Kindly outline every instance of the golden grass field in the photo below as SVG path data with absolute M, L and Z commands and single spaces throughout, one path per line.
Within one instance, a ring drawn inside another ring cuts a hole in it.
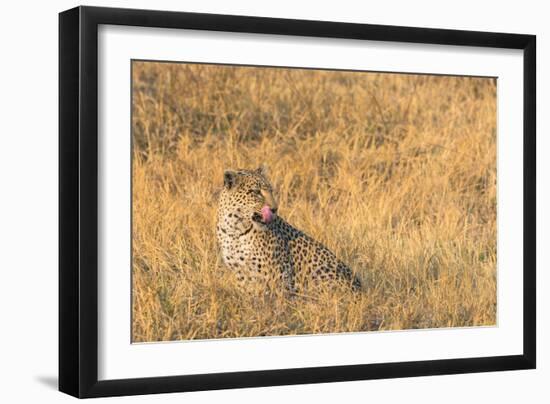
M 133 216 L 132 337 L 134 342 L 403 329 L 494 325 L 496 321 L 496 83 L 494 79 L 352 72 L 133 62 Z M 279 214 L 296 227 L 325 244 L 362 277 L 365 289 L 358 295 L 340 290 L 305 298 L 289 299 L 282 295 L 260 296 L 238 288 L 231 274 L 220 268 L 215 234 L 216 194 L 223 184 L 223 170 L 229 168 L 254 168 L 265 163 L 279 203 Z

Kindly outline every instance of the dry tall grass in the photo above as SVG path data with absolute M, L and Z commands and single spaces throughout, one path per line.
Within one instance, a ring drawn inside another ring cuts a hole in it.
M 133 338 L 134 342 L 354 331 L 491 325 L 496 323 L 496 84 L 493 79 L 154 63 L 133 62 Z M 350 293 L 333 293 L 310 299 L 288 300 L 281 296 L 261 298 L 238 289 L 230 275 L 219 269 L 215 232 L 216 191 L 221 187 L 224 168 L 253 168 L 265 162 L 278 196 L 280 214 L 292 224 L 324 243 L 362 276 L 366 288 L 358 297 Z

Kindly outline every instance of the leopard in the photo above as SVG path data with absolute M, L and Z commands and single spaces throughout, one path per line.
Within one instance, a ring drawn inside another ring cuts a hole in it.
M 360 277 L 355 273 L 328 248 L 324 245 L 289 223 L 278 214 L 278 205 L 273 187 L 267 176 L 266 169 L 263 165 L 256 169 L 224 169 L 222 187 L 218 197 L 216 228 L 217 240 L 221 256 L 222 265 L 235 275 L 240 286 L 255 285 L 275 285 L 291 295 L 295 295 L 324 287 L 331 289 L 338 287 L 358 293 L 363 287 Z

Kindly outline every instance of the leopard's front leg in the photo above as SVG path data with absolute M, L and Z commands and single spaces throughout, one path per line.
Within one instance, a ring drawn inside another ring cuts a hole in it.
M 290 249 L 287 243 L 281 243 L 278 247 L 274 252 L 274 258 L 278 265 L 279 272 L 282 279 L 285 290 L 292 296 L 296 293 L 295 280 L 295 268 Z

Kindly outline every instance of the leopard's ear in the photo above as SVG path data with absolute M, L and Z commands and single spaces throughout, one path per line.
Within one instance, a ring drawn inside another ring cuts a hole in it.
M 267 177 L 268 171 L 265 165 L 263 164 L 262 164 L 256 169 L 256 173 L 257 173 L 265 177 Z
M 224 186 L 226 189 L 230 189 L 234 187 L 237 182 L 237 174 L 235 171 L 231 170 L 225 170 L 224 173 Z

